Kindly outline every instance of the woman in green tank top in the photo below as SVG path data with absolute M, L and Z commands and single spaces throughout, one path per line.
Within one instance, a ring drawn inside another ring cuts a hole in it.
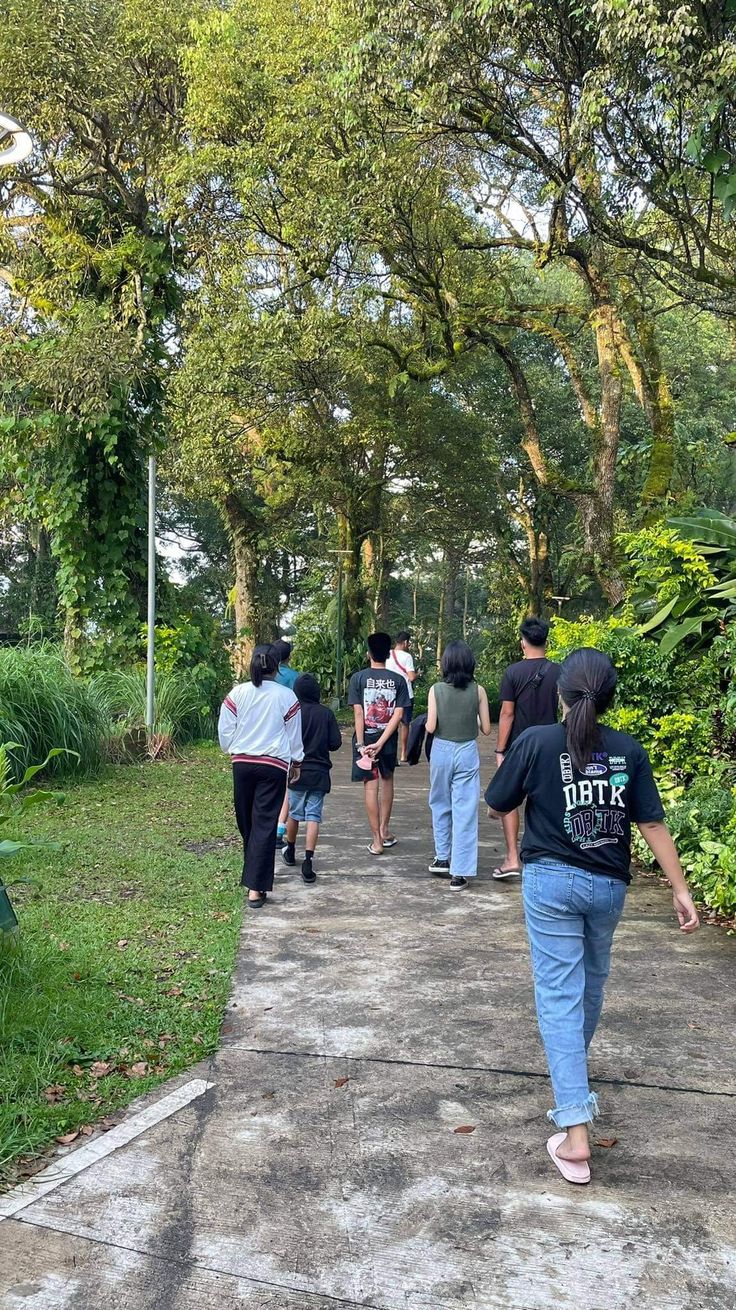
M 436 856 L 429 868 L 430 872 L 450 877 L 450 887 L 457 890 L 468 886 L 468 878 L 476 877 L 478 856 L 478 807 L 480 796 L 480 764 L 477 743 L 478 731 L 490 736 L 491 726 L 487 694 L 474 680 L 475 658 L 469 646 L 464 641 L 454 641 L 445 648 L 441 664 L 443 679 L 429 690 L 427 731 L 434 734 L 430 762 L 430 784 L 429 803 L 432 815 Z

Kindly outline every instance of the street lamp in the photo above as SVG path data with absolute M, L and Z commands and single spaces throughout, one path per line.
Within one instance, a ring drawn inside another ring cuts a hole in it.
M 152 735 L 155 719 L 155 629 L 156 605 L 156 458 L 151 454 L 148 465 L 148 540 L 147 577 L 147 656 L 146 679 L 146 715 L 145 719 L 147 732 Z
M 10 135 L 11 139 L 10 144 L 0 150 L 0 164 L 5 166 L 22 162 L 32 153 L 33 144 L 31 136 L 15 119 L 5 113 L 0 113 L 0 136 Z

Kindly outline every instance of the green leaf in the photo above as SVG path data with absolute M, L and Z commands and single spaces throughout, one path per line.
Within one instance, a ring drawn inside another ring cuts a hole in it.
M 675 605 L 679 597 L 675 596 L 662 607 L 648 622 L 637 629 L 639 634 L 643 635 L 654 630 L 668 617 Z
M 675 518 L 668 520 L 668 526 L 678 532 L 683 539 L 695 542 L 702 542 L 727 547 L 736 551 L 736 521 L 715 511 L 708 510 L 699 515 L 691 517 Z
M 669 654 L 679 643 L 695 633 L 701 634 L 703 625 L 707 620 L 716 617 L 716 611 L 709 611 L 704 614 L 690 617 L 683 622 L 672 626 L 665 633 L 660 643 L 660 650 L 663 655 Z
M 716 174 L 731 161 L 731 156 L 729 152 L 722 148 L 707 152 L 702 160 L 703 167 L 709 172 Z

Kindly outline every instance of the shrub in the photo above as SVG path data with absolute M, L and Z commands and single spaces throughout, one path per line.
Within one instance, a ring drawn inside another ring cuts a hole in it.
M 679 798 L 667 806 L 667 821 L 694 895 L 709 907 L 727 915 L 736 915 L 736 792 L 733 786 L 733 769 L 723 761 L 715 761 L 708 775 L 699 777 L 686 789 L 681 788 Z M 651 854 L 643 849 L 644 843 L 637 843 L 637 854 L 651 865 Z
M 209 615 L 181 615 L 175 623 L 155 625 L 155 664 L 157 677 L 186 674 L 195 680 L 203 701 L 207 701 L 212 714 L 217 713 L 222 700 L 232 684 L 232 673 L 221 625 Z M 147 635 L 147 624 L 141 624 L 139 653 L 145 659 Z
M 617 705 L 643 710 L 648 720 L 673 712 L 678 708 L 679 680 L 676 657 L 662 655 L 655 643 L 641 636 L 622 618 L 613 616 L 604 620 L 583 619 L 574 622 L 558 618 L 554 620 L 550 636 L 549 657 L 554 660 L 561 660 L 574 649 L 586 646 L 604 650 L 611 658 L 618 672 Z
M 60 649 L 48 642 L 0 650 L 0 739 L 19 744 L 13 752 L 13 773 L 19 777 L 34 760 L 45 759 L 53 748 L 60 747 L 63 752 L 51 760 L 47 770 L 57 776 L 70 773 L 92 774 L 100 768 L 102 739 L 109 727 L 104 708 L 87 683 L 72 673 Z
M 168 738 L 172 745 L 195 740 L 211 730 L 212 722 L 209 703 L 204 698 L 196 678 L 190 673 L 159 674 L 156 681 L 154 736 Z M 98 674 L 90 681 L 90 687 L 102 713 L 112 722 L 118 733 L 135 731 L 145 726 L 146 708 L 146 675 L 144 670 L 112 671 Z

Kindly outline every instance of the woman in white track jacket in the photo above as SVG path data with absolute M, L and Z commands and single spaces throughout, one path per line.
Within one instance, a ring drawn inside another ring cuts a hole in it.
M 273 681 L 278 671 L 278 656 L 272 645 L 259 645 L 254 649 L 250 668 L 251 682 L 236 685 L 226 697 L 221 707 L 218 729 L 220 745 L 232 757 L 235 813 L 244 848 L 242 883 L 249 888 L 248 903 L 251 909 L 261 909 L 273 887 L 277 821 L 288 782 L 297 780 L 303 755 L 300 705 L 292 690 Z

